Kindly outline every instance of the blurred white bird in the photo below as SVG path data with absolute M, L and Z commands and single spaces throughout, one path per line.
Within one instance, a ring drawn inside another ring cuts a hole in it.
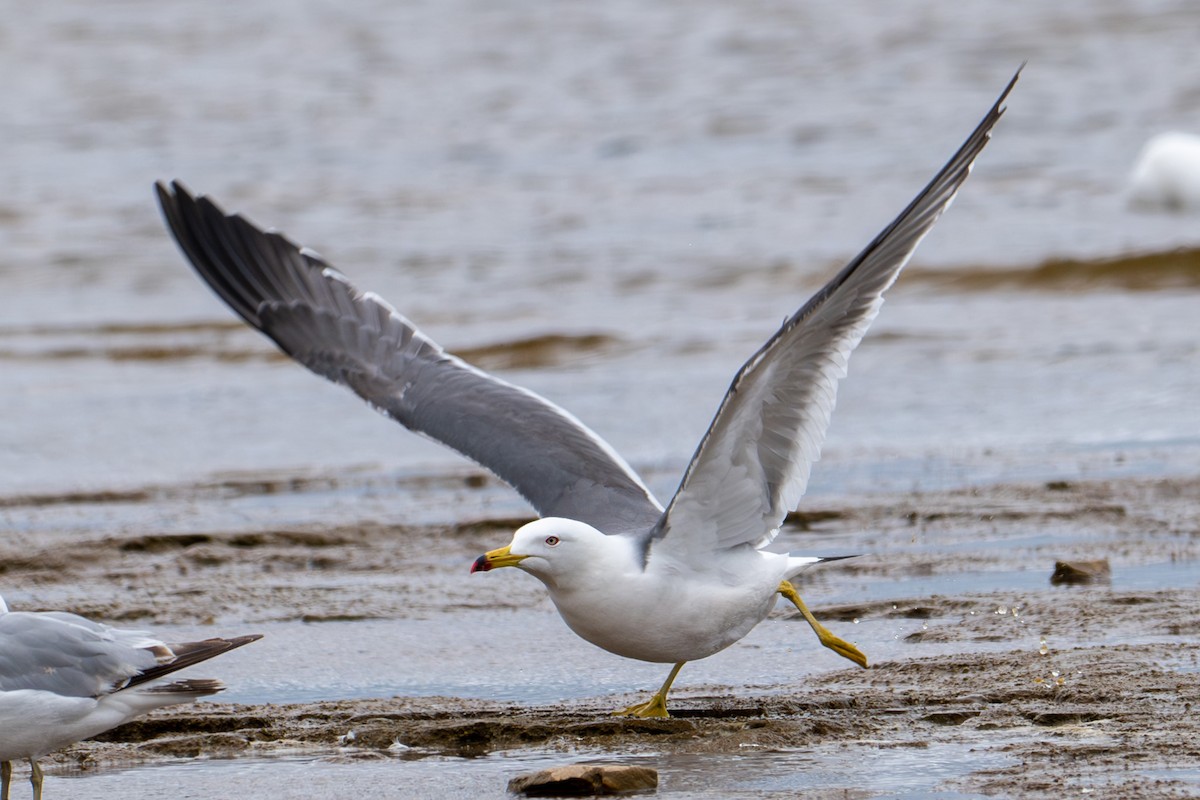
M 1200 136 L 1178 132 L 1167 132 L 1155 136 L 1148 141 L 1139 154 L 1129 183 L 1129 202 L 1134 207 L 1147 210 L 1200 211 Z

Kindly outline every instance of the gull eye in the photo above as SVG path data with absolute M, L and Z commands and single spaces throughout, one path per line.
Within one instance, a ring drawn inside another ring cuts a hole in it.
M 559 537 L 551 535 L 545 539 L 545 544 L 551 547 L 558 545 L 560 541 Z

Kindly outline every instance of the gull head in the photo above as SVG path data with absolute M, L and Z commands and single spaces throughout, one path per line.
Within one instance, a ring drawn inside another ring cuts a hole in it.
M 586 523 L 564 518 L 546 517 L 524 525 L 515 532 L 509 545 L 488 552 L 478 558 L 471 567 L 471 573 L 502 567 L 517 567 L 551 584 L 558 577 L 586 570 L 602 557 L 611 538 Z

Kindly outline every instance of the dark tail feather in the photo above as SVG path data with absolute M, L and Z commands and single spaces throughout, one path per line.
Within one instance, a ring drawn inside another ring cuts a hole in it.
M 262 638 L 260 633 L 232 638 L 214 638 L 196 642 L 191 642 L 168 645 L 176 657 L 171 661 L 148 669 L 130 679 L 127 688 L 161 678 L 166 675 L 204 661 Z
M 187 679 L 166 684 L 151 686 L 141 690 L 149 693 L 162 694 L 177 694 L 197 696 L 204 696 L 219 693 L 226 688 L 224 684 L 214 679 Z

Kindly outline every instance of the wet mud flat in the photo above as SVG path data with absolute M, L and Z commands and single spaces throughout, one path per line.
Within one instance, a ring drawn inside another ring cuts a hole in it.
M 721 758 L 806 751 L 846 765 L 841 790 L 816 792 L 811 796 L 870 797 L 881 793 L 862 786 L 855 775 L 882 752 L 901 749 L 912 770 L 922 770 L 922 752 L 948 745 L 961 749 L 961 775 L 938 787 L 943 791 L 1004 796 L 1057 797 L 1087 789 L 1097 797 L 1191 797 L 1197 794 L 1200 730 L 1191 706 L 1200 695 L 1199 646 L 1187 644 L 1071 648 L 1033 662 L 1027 653 L 969 654 L 879 664 L 861 674 L 845 671 L 822 676 L 801 691 L 730 686 L 680 693 L 670 720 L 627 720 L 610 716 L 611 702 L 574 702 L 533 708 L 450 698 L 402 698 L 282 705 L 201 706 L 157 714 L 70 749 L 58 761 L 84 769 L 176 758 L 278 757 L 305 751 L 332 762 L 479 757 L 497 753 L 560 754 L 557 762 L 622 761 L 648 756 L 707 755 L 711 782 L 721 785 Z M 788 795 L 805 794 L 805 776 L 795 774 Z M 670 790 L 669 773 L 661 791 Z
M 609 714 L 639 697 L 584 689 L 550 702 L 493 701 L 464 696 L 366 696 L 306 702 L 212 702 L 160 711 L 48 759 L 52 775 L 104 775 L 116 768 L 173 764 L 199 756 L 207 764 L 313 759 L 331 771 L 385 764 L 445 764 L 445 771 L 499 756 L 508 777 L 554 762 L 629 760 L 661 767 L 660 795 L 864 797 L 884 795 L 949 756 L 955 764 L 913 796 L 1180 797 L 1200 795 L 1200 568 L 1200 478 L 1178 478 L 977 487 L 960 491 L 832 500 L 794 516 L 779 540 L 790 551 L 870 553 L 807 575 L 803 591 L 817 615 L 872 656 L 871 670 L 858 670 L 821 656 L 805 625 L 780 610 L 737 647 L 750 657 L 768 656 L 775 632 L 794 644 L 795 671 L 743 672 L 736 661 L 681 675 L 669 720 L 625 720 Z M 313 635 L 381 621 L 420 617 L 450 629 L 477 613 L 538 638 L 553 620 L 520 617 L 545 600 L 534 580 L 469 581 L 464 566 L 480 550 L 504 541 L 519 519 L 490 519 L 453 526 L 401 527 L 371 523 L 334 527 L 272 526 L 148 533 L 135 524 L 107 527 L 91 537 L 28 525 L 20 552 L 0 544 L 0 579 L 24 609 L 43 603 L 134 626 L 194 626 L 222 633 L 301 623 Z M 1109 559 L 1112 577 L 1087 587 L 1050 586 L 1055 560 Z M 788 772 L 773 785 L 737 783 L 734 767 L 752 757 Z M 480 654 L 465 642 L 445 671 L 462 671 Z M 347 653 L 312 650 L 293 657 L 337 664 Z M 835 774 L 815 786 L 797 755 Z M 208 668 L 236 688 L 233 661 Z M 497 683 L 538 680 L 537 673 L 494 674 Z M 657 679 L 638 676 L 622 685 L 652 689 Z M 33 499 L 10 498 L 6 509 L 13 514 Z M 563 666 L 587 678 L 588 664 L 571 661 Z M 255 654 L 247 647 L 241 669 L 252 674 Z M 314 487 L 291 482 L 279 499 Z M 512 664 L 523 660 L 521 639 L 513 638 Z M 695 788 L 698 769 L 709 794 Z M 414 658 L 424 643 L 407 643 Z M 62 500 L 98 504 L 97 497 Z

